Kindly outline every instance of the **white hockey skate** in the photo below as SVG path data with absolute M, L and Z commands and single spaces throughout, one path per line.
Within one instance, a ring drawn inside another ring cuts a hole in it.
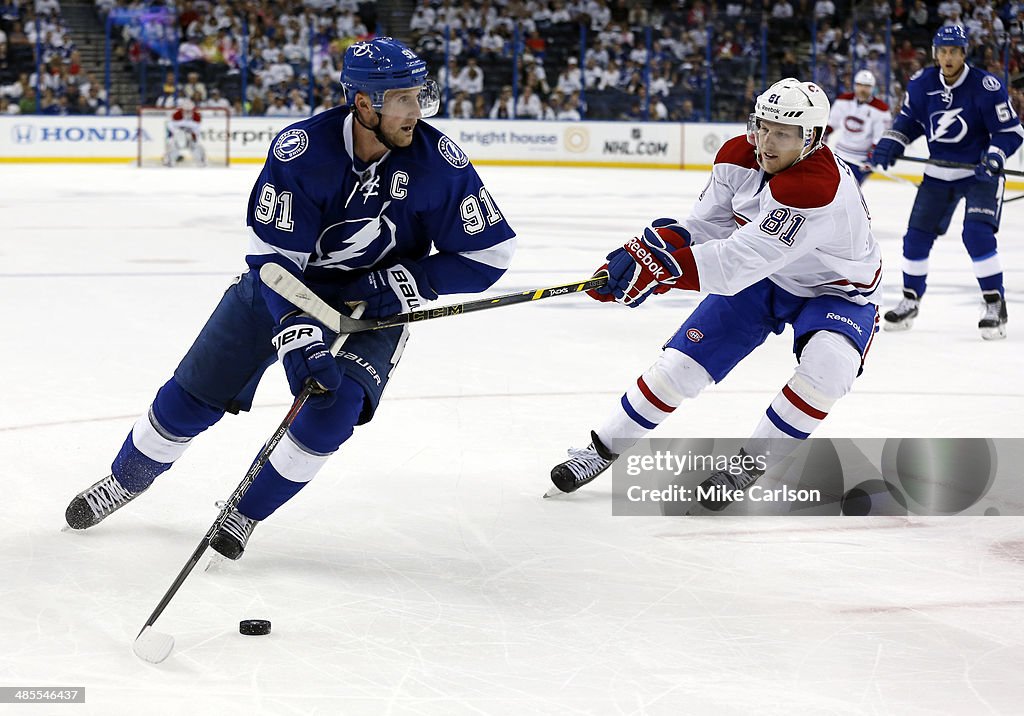
M 982 294 L 985 302 L 983 315 L 978 324 L 982 338 L 986 340 L 997 340 L 1006 338 L 1007 311 L 1005 300 L 999 291 L 987 291 Z
M 903 331 L 908 330 L 913 326 L 914 320 L 919 313 L 920 301 L 916 293 L 912 290 L 904 288 L 903 293 L 904 297 L 895 308 L 885 313 L 884 318 L 884 329 L 888 331 Z

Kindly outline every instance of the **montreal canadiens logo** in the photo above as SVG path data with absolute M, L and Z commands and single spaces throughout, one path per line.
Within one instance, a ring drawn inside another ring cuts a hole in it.
M 304 153 L 308 146 L 308 137 L 305 131 L 300 129 L 291 129 L 281 133 L 275 143 L 273 149 L 273 153 L 276 158 L 283 162 L 287 162 L 292 160 Z
M 443 158 L 454 167 L 458 169 L 464 168 L 469 164 L 469 160 L 467 156 L 459 146 L 446 136 L 442 136 L 438 143 L 438 149 Z
M 703 333 L 699 330 L 695 328 L 691 328 L 686 331 L 686 336 L 688 340 L 695 343 L 699 343 L 704 337 Z

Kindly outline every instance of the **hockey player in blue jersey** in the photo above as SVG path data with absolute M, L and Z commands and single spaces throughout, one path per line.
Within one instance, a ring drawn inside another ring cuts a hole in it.
M 1000 223 L 1004 182 L 1002 171 L 1007 157 L 1017 151 L 1024 139 L 1024 131 L 1000 80 L 991 74 L 965 63 L 968 39 L 961 26 L 942 27 L 933 38 L 933 56 L 938 66 L 923 69 L 910 79 L 901 112 L 876 146 L 870 161 L 886 169 L 902 156 L 906 146 L 920 135 L 926 135 L 930 158 L 961 163 L 978 163 L 974 171 L 928 165 L 914 204 L 903 243 L 903 300 L 884 315 L 886 330 L 905 330 L 911 328 L 925 293 L 929 254 L 936 238 L 948 230 L 952 214 L 963 197 L 966 201 L 962 240 L 971 258 L 985 304 L 985 312 L 978 325 L 983 338 L 991 340 L 1006 337 L 1007 313 L 996 236 Z
M 420 120 L 437 112 L 439 95 L 423 61 L 401 43 L 388 37 L 349 46 L 341 76 L 347 104 L 289 126 L 275 138 L 248 202 L 248 271 L 231 285 L 170 380 L 161 387 L 148 411 L 138 419 L 114 460 L 109 475 L 75 497 L 65 513 L 70 527 L 89 528 L 142 493 L 183 454 L 193 438 L 229 412 L 249 411 L 258 381 L 273 362 L 281 360 L 292 394 L 298 394 L 308 380 L 316 381 L 322 392 L 311 397 L 238 504 L 212 539 L 211 546 L 226 557 L 239 559 L 255 526 L 297 493 L 352 434 L 354 427 L 371 420 L 408 336 L 408 326 L 350 335 L 337 359 L 327 349 L 335 336 L 260 282 L 258 269 L 268 261 L 280 264 L 335 307 L 362 301 L 366 317 L 381 317 L 412 310 L 442 294 L 478 292 L 490 287 L 508 268 L 515 246 L 514 234 L 463 151 L 441 132 Z

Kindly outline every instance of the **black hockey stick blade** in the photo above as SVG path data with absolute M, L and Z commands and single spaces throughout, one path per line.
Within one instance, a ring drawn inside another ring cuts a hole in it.
M 978 165 L 974 164 L 922 157 L 900 156 L 899 160 L 917 163 L 928 164 L 939 167 L 948 168 L 973 170 Z M 1001 173 L 1010 176 L 1024 176 L 1024 171 L 1013 170 L 1004 168 Z
M 245 476 L 221 508 L 219 514 L 145 623 L 133 643 L 133 652 L 142 660 L 156 664 L 161 663 L 169 656 L 174 646 L 174 636 L 156 631 L 153 626 L 199 562 L 217 531 L 222 526 L 230 512 L 239 502 L 269 459 L 270 455 L 286 434 L 308 398 L 321 388 L 314 382 L 309 381 L 297 396 L 288 412 L 250 467 Z M 338 353 L 347 338 L 347 334 L 340 334 L 329 349 L 334 356 Z M 360 303 L 352 314 L 358 317 L 366 306 Z
M 587 279 L 557 286 L 532 290 L 433 308 L 423 309 L 379 319 L 361 319 L 345 316 L 313 293 L 294 276 L 276 263 L 267 263 L 260 270 L 261 280 L 281 296 L 333 331 L 343 334 L 382 329 L 404 324 L 456 315 L 482 310 L 596 289 L 605 286 L 608 281 L 608 274 L 604 271 Z

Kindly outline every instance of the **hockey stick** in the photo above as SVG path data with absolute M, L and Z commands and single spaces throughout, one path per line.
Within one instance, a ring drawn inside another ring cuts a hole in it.
M 892 173 L 887 169 L 882 168 L 880 165 L 876 166 L 872 166 L 866 164 L 862 166 L 862 170 L 874 173 L 876 172 L 889 179 L 897 183 L 911 186 L 918 188 L 920 185 L 913 181 Z
M 316 383 L 310 380 L 296 397 L 286 416 L 267 442 L 240 483 L 222 507 L 216 519 L 143 626 L 133 644 L 133 652 L 144 661 L 156 664 L 163 662 L 174 648 L 174 636 L 154 630 L 153 626 L 200 560 L 208 547 L 213 536 L 226 520 L 231 509 L 235 507 L 266 463 L 270 455 L 288 431 L 305 402 L 316 391 Z M 337 355 L 349 334 L 340 334 L 330 348 L 332 355 Z M 358 317 L 366 306 L 360 303 L 352 313 Z
M 965 169 L 974 170 L 977 165 L 973 164 L 921 157 L 900 156 L 899 160 L 917 163 L 928 164 L 939 167 L 958 169 Z M 1004 168 L 1000 173 L 1010 176 L 1024 176 L 1024 171 L 1013 170 Z
M 414 322 L 456 315 L 599 288 L 607 284 L 608 274 L 604 272 L 585 280 L 553 287 L 532 290 L 433 308 L 413 311 L 379 319 L 358 319 L 343 315 L 312 292 L 294 276 L 276 263 L 266 263 L 260 270 L 261 280 L 274 291 L 333 331 L 344 334 L 381 329 Z

